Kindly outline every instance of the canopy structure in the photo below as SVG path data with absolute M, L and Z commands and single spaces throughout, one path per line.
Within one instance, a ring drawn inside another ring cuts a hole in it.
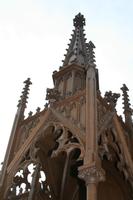
M 54 84 L 54 88 L 48 88 L 46 97 L 47 102 L 43 110 L 38 109 L 33 116 L 31 111 L 26 119 L 24 115 L 28 98 L 29 89 L 31 82 L 29 78 L 24 82 L 25 86 L 23 90 L 20 98 L 9 141 L 1 174 L 0 183 L 0 199 L 5 200 L 85 200 L 129 200 L 133 199 L 133 152 L 132 148 L 133 140 L 133 134 L 132 111 L 128 94 L 128 87 L 124 84 L 121 89 L 123 93 L 124 115 L 124 121 L 117 113 L 116 107 L 117 101 L 120 95 L 111 91 L 106 92 L 104 97 L 101 96 L 99 85 L 98 70 L 96 66 L 94 50 L 95 46 L 91 41 L 87 43 L 84 32 L 85 18 L 80 12 L 73 20 L 74 25 L 74 29 L 66 55 L 62 65 L 58 71 L 54 71 L 52 76 Z

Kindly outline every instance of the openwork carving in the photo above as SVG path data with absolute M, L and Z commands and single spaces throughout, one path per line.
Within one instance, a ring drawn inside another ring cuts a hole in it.
M 39 197 L 47 197 L 47 199 L 51 199 L 51 192 L 50 187 L 47 182 L 46 176 L 44 172 L 41 168 L 40 164 L 34 163 L 31 162 L 30 164 L 25 166 L 21 169 L 18 170 L 18 171 L 13 178 L 13 182 L 9 188 L 7 196 L 6 195 L 7 200 L 10 199 L 27 199 L 27 197 L 31 196 L 33 192 Z M 36 188 L 33 188 L 34 187 Z
M 20 164 L 19 168 L 15 174 L 12 179 L 12 182 L 9 187 L 5 197 L 6 200 L 10 200 L 23 199 L 23 200 L 30 199 L 39 199 L 51 199 L 52 197 L 51 187 L 48 183 L 48 182 L 44 168 L 39 161 L 38 153 L 39 149 L 35 147 L 35 144 L 33 144 L 31 148 L 27 153 Z
M 104 158 L 104 156 L 110 161 L 111 161 L 115 162 L 118 169 L 119 170 L 122 172 L 123 172 L 125 179 L 127 179 L 132 183 L 131 179 L 133 178 L 131 173 L 128 167 L 128 163 L 126 163 L 126 159 L 124 155 L 120 144 L 117 137 L 112 129 L 108 129 L 101 134 L 99 138 L 99 154 L 102 159 Z
M 77 136 L 75 136 L 65 127 L 59 124 L 56 124 L 54 131 L 54 133 L 53 133 L 55 137 L 56 147 L 55 146 L 52 152 L 52 155 L 50 156 L 55 157 L 62 152 L 67 152 L 65 153 L 70 154 L 68 153 L 75 149 L 80 149 L 80 154 L 79 159 L 83 159 L 84 152 L 84 148 L 83 146 L 76 137 Z

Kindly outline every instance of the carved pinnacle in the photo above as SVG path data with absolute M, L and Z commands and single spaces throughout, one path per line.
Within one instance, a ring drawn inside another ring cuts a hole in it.
M 85 20 L 84 16 L 80 13 L 77 15 L 76 15 L 73 21 L 74 27 L 75 25 L 75 30 L 73 31 L 72 38 L 71 37 L 69 47 L 65 56 L 65 59 L 63 61 L 63 66 L 66 66 L 70 64 L 75 63 L 79 65 L 80 66 L 85 66 L 87 63 L 88 58 L 87 51 L 86 40 L 84 32 L 83 27 L 85 24 Z
M 130 106 L 131 105 L 130 102 L 128 92 L 129 90 L 125 84 L 123 84 L 123 87 L 121 89 L 123 93 L 122 97 L 123 95 L 123 102 L 124 108 L 123 106 L 124 112 L 123 112 L 125 116 L 125 122 L 128 126 L 132 127 L 132 115 L 133 111 Z
M 28 97 L 29 91 L 28 93 L 29 89 L 29 86 L 33 83 L 29 80 L 31 79 L 29 77 L 25 82 L 24 80 L 25 87 L 23 88 L 22 95 L 21 94 L 20 99 L 18 103 L 18 107 L 22 106 L 22 107 L 26 108 L 26 105 Z
M 91 41 L 85 45 L 87 46 L 88 60 L 89 64 L 95 64 L 95 54 L 94 50 L 95 46 Z
M 25 82 L 24 80 L 25 87 L 23 89 L 21 97 L 20 95 L 20 100 L 18 101 L 18 105 L 17 105 L 19 112 L 19 116 L 22 121 L 24 118 L 24 112 L 26 107 L 29 91 L 29 86 L 32 84 L 29 77 Z

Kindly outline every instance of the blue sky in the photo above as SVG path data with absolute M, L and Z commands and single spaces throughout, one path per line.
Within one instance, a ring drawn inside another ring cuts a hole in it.
M 34 113 L 38 105 L 42 110 L 45 103 L 45 92 L 47 87 L 52 87 L 52 72 L 58 69 L 61 64 L 66 52 L 65 50 L 70 39 L 73 27 L 73 17 L 80 12 L 85 15 L 86 21 L 85 33 L 88 41 L 92 40 L 96 47 L 96 61 L 100 76 L 100 86 L 102 94 L 106 91 L 111 90 L 114 92 L 120 92 L 119 88 L 121 87 L 123 83 L 126 83 L 130 90 L 131 102 L 133 102 L 132 85 L 133 63 L 133 58 L 132 54 L 133 50 L 133 25 L 132 21 L 133 17 L 133 0 L 92 0 L 94 1 L 86 0 L 79 1 L 77 0 L 58 0 L 54 1 L 50 0 L 0 0 L 0 66 L 1 70 L 0 87 L 1 94 L 0 109 L 0 137 L 1 141 L 0 150 L 0 161 L 3 161 L 4 154 L 9 137 L 14 117 L 16 110 L 16 106 L 23 87 L 22 83 L 27 77 L 31 77 L 33 84 L 31 87 L 31 91 L 27 110 L 27 114 L 31 109 Z M 121 110 L 121 101 L 119 101 L 119 113 Z

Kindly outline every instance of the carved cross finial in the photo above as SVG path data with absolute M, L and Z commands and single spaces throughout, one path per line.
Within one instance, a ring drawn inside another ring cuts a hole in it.
M 90 40 L 90 42 L 86 44 L 88 53 L 88 60 L 89 64 L 95 64 L 95 54 L 94 50 L 95 46 Z
M 123 93 L 122 97 L 123 95 L 123 102 L 124 108 L 123 106 L 124 112 L 123 112 L 125 116 L 125 122 L 128 126 L 132 127 L 132 115 L 133 111 L 130 106 L 131 105 L 130 102 L 128 92 L 129 90 L 125 84 L 123 84 L 123 87 L 121 89 Z
M 85 20 L 84 16 L 80 13 L 77 15 L 76 15 L 73 21 L 75 27 L 83 27 L 85 24 Z

